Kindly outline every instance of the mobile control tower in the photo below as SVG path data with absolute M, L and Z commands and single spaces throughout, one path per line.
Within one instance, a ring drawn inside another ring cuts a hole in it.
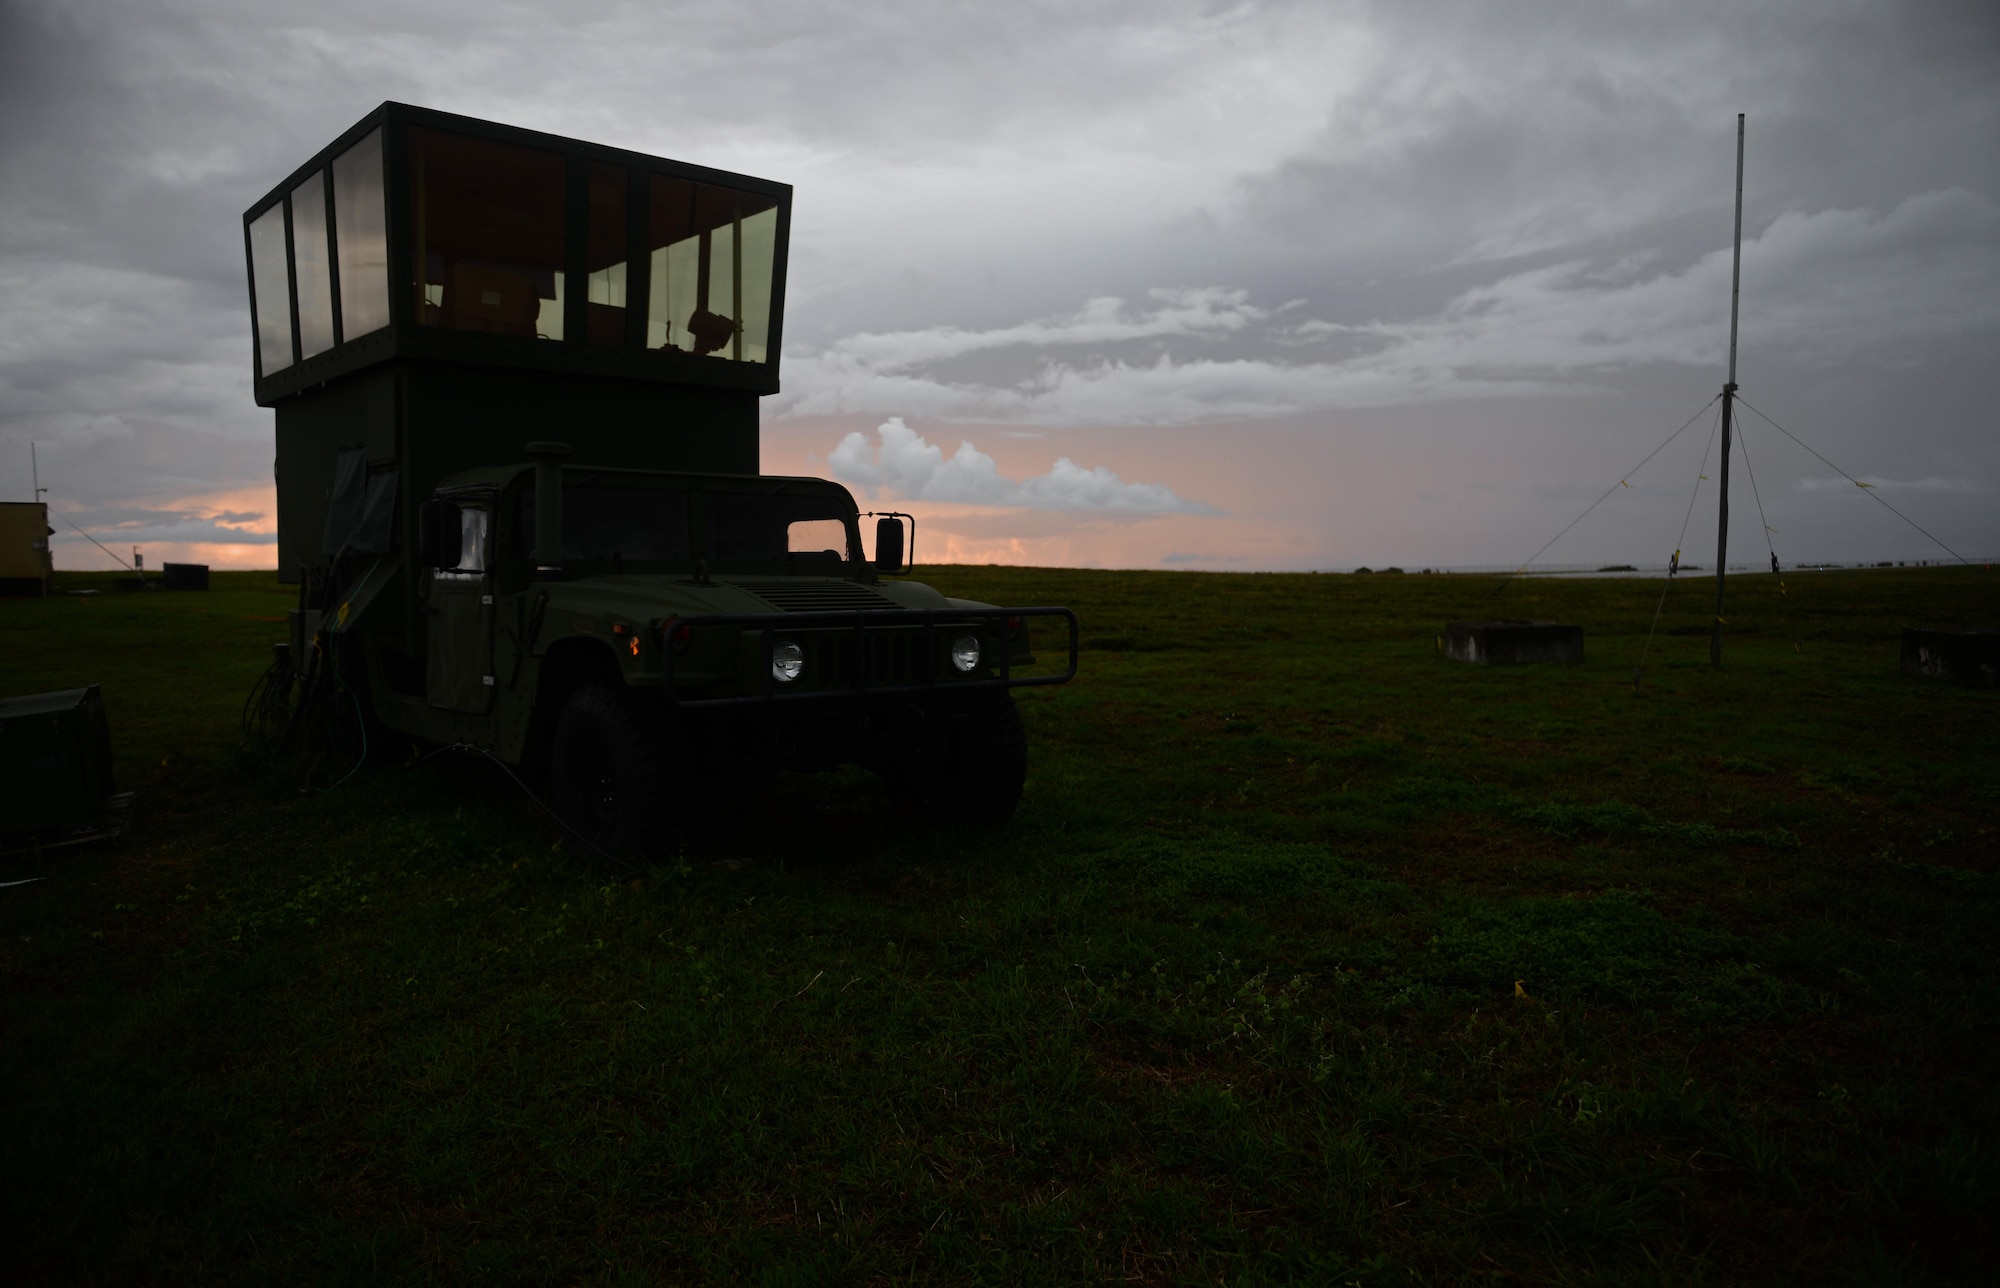
M 290 644 L 266 691 L 293 727 L 358 727 L 477 747 L 543 774 L 565 824 L 600 849 L 639 851 L 673 831 L 680 801 L 730 778 L 853 762 L 883 772 L 901 798 L 935 815 L 993 821 L 1011 814 L 1025 778 L 1026 742 L 1008 690 L 1074 676 L 1078 635 L 1070 611 L 956 601 L 907 579 L 905 516 L 879 516 L 867 559 L 854 498 L 833 481 L 759 474 L 759 396 L 777 392 L 792 193 L 789 185 L 386 102 L 245 212 L 258 404 L 275 409 L 280 574 L 301 586 Z M 1036 663 L 1028 632 L 1037 617 L 1066 627 L 1067 667 Z

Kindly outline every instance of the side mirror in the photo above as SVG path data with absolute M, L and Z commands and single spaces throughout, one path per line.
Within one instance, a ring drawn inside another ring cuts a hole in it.
M 418 514 L 418 554 L 422 567 L 435 569 L 456 567 L 461 551 L 461 530 L 460 507 L 451 501 L 434 499 L 421 504 Z
M 879 574 L 898 574 L 908 571 L 904 558 L 904 529 L 901 519 L 893 517 L 882 517 L 877 520 L 874 563 Z

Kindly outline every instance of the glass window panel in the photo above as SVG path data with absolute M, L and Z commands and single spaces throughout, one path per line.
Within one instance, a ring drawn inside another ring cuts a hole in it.
M 389 325 L 389 282 L 381 130 L 373 131 L 332 162 L 343 337 L 348 341 Z
M 691 238 L 652 250 L 649 302 L 648 348 L 670 347 L 692 352 L 693 343 L 685 324 L 696 308 L 696 290 L 699 274 L 699 239 Z
M 479 508 L 465 507 L 460 509 L 461 533 L 460 551 L 455 569 L 461 572 L 484 572 L 487 565 L 486 555 L 489 526 L 489 511 Z
M 563 542 L 565 559 L 684 563 L 691 559 L 688 498 L 685 492 L 653 486 L 645 482 L 597 475 L 579 481 L 565 480 L 563 488 Z M 534 545 L 535 493 L 531 484 L 518 494 L 516 523 L 523 549 Z
M 815 518 L 792 521 L 788 526 L 788 553 L 829 554 L 841 559 L 846 559 L 847 537 L 847 526 L 844 520 L 833 518 Z
M 418 274 L 414 292 L 421 324 L 453 329 L 558 340 L 563 338 L 564 187 L 565 161 L 560 154 L 414 127 L 409 132 L 411 150 L 413 263 Z
M 331 251 L 328 234 L 324 174 L 316 173 L 292 191 L 294 268 L 298 305 L 299 344 L 301 357 L 308 358 L 334 347 Z
M 587 245 L 588 289 L 586 313 L 588 339 L 593 345 L 623 345 L 626 325 L 626 268 L 628 192 L 628 171 L 623 167 L 598 163 L 591 165 L 589 183 L 589 217 Z
M 564 315 L 564 282 L 562 272 L 553 274 L 553 296 L 540 299 L 535 321 L 535 334 L 537 338 L 560 341 L 563 337 Z
M 735 227 L 732 223 L 715 229 L 709 234 L 708 295 L 705 307 L 714 314 L 732 321 L 727 335 L 734 337 L 736 257 L 733 252 L 736 240 L 734 236 Z M 718 326 L 717 335 L 726 334 Z
M 251 263 L 257 315 L 256 332 L 259 370 L 265 377 L 293 363 L 291 292 L 285 244 L 284 207 L 282 200 L 250 223 Z
M 742 360 L 761 363 L 769 360 L 768 352 L 778 211 L 773 207 L 741 219 L 741 274 L 743 307 L 741 313 Z
M 776 202 L 772 198 L 719 186 L 655 176 L 651 180 L 648 248 L 650 279 L 647 346 L 756 362 L 767 362 L 776 236 Z
M 848 550 L 848 508 L 842 498 L 831 494 L 793 493 L 767 493 L 716 492 L 707 497 L 709 556 L 718 564 L 759 564 L 793 568 L 804 567 L 806 562 L 791 557 L 803 553 L 812 566 L 818 566 L 827 551 L 836 552 L 834 563 Z

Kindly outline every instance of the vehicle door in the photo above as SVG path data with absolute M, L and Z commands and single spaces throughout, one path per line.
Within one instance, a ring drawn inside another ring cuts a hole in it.
M 429 631 L 426 692 L 431 706 L 473 714 L 485 714 L 491 709 L 495 684 L 493 658 L 494 595 L 491 572 L 493 523 L 491 507 L 483 502 L 458 505 L 458 549 L 453 553 L 447 541 L 438 558 L 457 560 L 452 567 L 432 569 L 428 603 Z

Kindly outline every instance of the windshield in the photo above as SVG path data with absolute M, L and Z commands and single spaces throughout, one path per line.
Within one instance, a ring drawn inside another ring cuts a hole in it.
M 588 475 L 573 481 L 566 479 L 563 491 L 563 559 L 684 563 L 691 560 L 688 496 L 685 491 L 660 486 L 650 480 L 609 478 L 601 475 Z M 535 489 L 530 485 L 519 492 L 517 520 L 523 549 L 532 549 L 535 531 Z
M 758 565 L 762 569 L 800 573 L 823 572 L 837 575 L 849 558 L 849 508 L 841 496 L 825 493 L 767 490 L 760 492 L 723 492 L 707 494 L 708 548 L 715 565 Z
M 563 490 L 563 561 L 590 560 L 688 565 L 702 553 L 717 571 L 839 575 L 855 556 L 851 538 L 851 506 L 844 494 L 778 483 L 751 490 L 703 490 L 699 503 L 705 522 L 699 544 L 694 539 L 694 503 L 684 480 L 592 472 L 567 475 Z M 535 538 L 534 489 L 531 483 L 516 493 L 515 522 L 521 549 L 530 553 Z

